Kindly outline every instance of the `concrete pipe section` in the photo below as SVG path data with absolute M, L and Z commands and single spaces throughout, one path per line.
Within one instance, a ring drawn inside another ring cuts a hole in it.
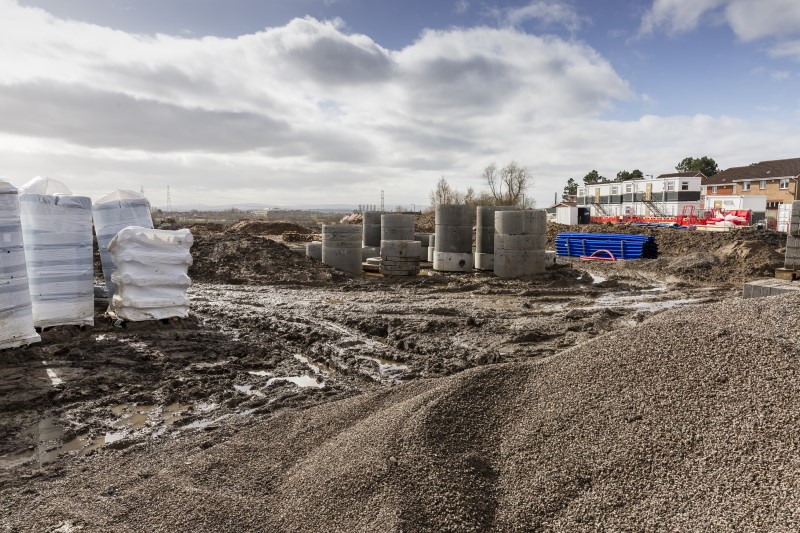
M 546 217 L 545 211 L 522 210 L 524 211 L 499 211 L 495 213 L 495 224 L 496 232 L 494 240 L 494 271 L 497 276 L 503 278 L 516 278 L 544 272 L 545 267 Z
M 475 268 L 479 270 L 490 271 L 494 270 L 494 249 L 495 227 L 495 213 L 499 211 L 512 211 L 516 208 L 512 206 L 478 206 L 476 212 L 477 212 L 476 233 Z
M 381 235 L 381 217 L 383 213 L 378 211 L 365 211 L 363 214 L 363 247 L 380 247 Z
M 419 259 L 422 261 L 427 261 L 431 244 L 433 234 L 429 233 L 415 233 L 414 241 L 420 242 L 420 254 Z
M 437 205 L 435 212 L 435 251 L 433 259 L 433 269 L 439 271 L 462 272 L 468 272 L 472 270 L 474 265 L 474 260 L 472 252 L 472 237 L 473 207 L 466 205 Z
M 381 259 L 380 272 L 386 276 L 416 276 L 420 271 L 419 260 L 421 243 L 413 240 L 407 240 L 405 241 L 382 241 L 381 246 Z
M 408 214 L 383 214 L 381 217 L 381 242 L 377 243 L 379 247 L 383 241 L 414 241 L 415 216 Z
M 316 260 L 321 261 L 322 259 L 322 242 L 318 241 L 314 241 L 306 244 L 306 256 Z
M 435 250 L 435 234 L 430 234 L 429 239 L 429 246 L 427 250 L 427 261 L 432 263 L 433 261 Z
M 356 274 L 362 273 L 362 227 L 358 225 L 350 225 L 337 224 L 333 225 L 322 225 L 322 262 L 337 269 Z
M 380 246 L 363 246 L 362 249 L 362 261 L 367 261 L 367 259 L 379 257 L 380 255 Z

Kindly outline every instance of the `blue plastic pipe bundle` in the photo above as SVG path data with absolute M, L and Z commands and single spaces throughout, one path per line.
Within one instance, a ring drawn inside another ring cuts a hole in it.
M 626 259 L 657 258 L 658 252 L 654 236 L 625 234 L 611 234 L 577 233 L 568 232 L 558 234 L 556 240 L 557 255 L 577 257 L 588 256 L 599 250 L 606 250 L 612 253 L 616 259 Z

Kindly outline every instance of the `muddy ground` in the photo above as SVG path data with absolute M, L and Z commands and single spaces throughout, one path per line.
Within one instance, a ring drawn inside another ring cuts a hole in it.
M 374 276 L 356 277 L 337 272 L 268 239 L 229 231 L 198 233 L 191 274 L 196 283 L 190 290 L 192 316 L 189 320 L 117 325 L 103 317 L 103 308 L 98 306 L 94 328 L 61 327 L 43 332 L 41 345 L 0 352 L 0 488 L 23 491 L 30 477 L 58 477 L 98 455 L 140 445 L 166 443 L 203 431 L 211 443 L 229 438 L 242 428 L 282 413 L 395 386 L 409 381 L 451 375 L 473 367 L 500 363 L 534 361 L 587 342 L 608 331 L 625 329 L 669 308 L 713 302 L 739 294 L 741 280 L 757 277 L 780 264 L 780 238 L 761 234 L 700 238 L 691 246 L 692 236 L 668 234 L 659 241 L 663 257 L 656 261 L 609 264 L 566 261 L 528 280 L 500 280 L 488 274 L 444 274 L 427 271 L 412 279 L 390 279 Z M 719 274 L 726 264 L 737 265 L 730 275 Z

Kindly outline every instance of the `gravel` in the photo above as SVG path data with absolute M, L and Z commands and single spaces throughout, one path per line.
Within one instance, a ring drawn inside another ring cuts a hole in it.
M 73 463 L 69 469 L 46 469 L 29 479 L 19 479 L 0 489 L 0 528 L 30 532 L 52 529 L 91 531 L 262 530 L 271 531 L 800 531 L 800 408 L 797 385 L 800 381 L 799 296 L 783 296 L 754 300 L 728 299 L 716 304 L 671 310 L 535 363 L 517 363 L 479 367 L 448 378 L 422 380 L 301 411 L 288 411 L 248 424 L 231 423 L 209 432 L 99 453 Z

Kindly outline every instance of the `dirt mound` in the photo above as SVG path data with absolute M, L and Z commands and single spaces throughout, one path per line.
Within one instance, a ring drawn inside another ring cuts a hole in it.
M 196 223 L 186 227 L 191 231 L 193 235 L 215 233 L 224 232 L 229 226 L 219 223 Z
M 5 525 L 41 531 L 66 524 L 87 531 L 136 529 L 149 530 L 194 530 L 349 531 L 625 530 L 736 531 L 797 531 L 800 527 L 800 466 L 795 459 L 800 451 L 795 422 L 800 416 L 796 387 L 800 374 L 800 342 L 788 317 L 800 315 L 800 296 L 754 300 L 731 299 L 715 305 L 669 311 L 628 329 L 604 336 L 539 363 L 497 365 L 466 371 L 454 377 L 417 382 L 298 412 L 285 412 L 234 435 L 211 432 L 168 444 L 162 453 L 154 454 L 154 444 L 108 451 L 67 474 L 57 471 L 32 479 L 26 492 L 14 487 L 2 490 Z M 726 322 L 707 319 L 726 315 Z
M 309 234 L 313 232 L 313 230 L 301 225 L 291 222 L 281 221 L 241 220 L 228 228 L 225 232 L 232 233 L 240 233 L 252 235 L 282 235 L 283 233 L 290 232 Z
M 744 228 L 729 232 L 713 232 L 695 231 L 666 228 L 613 225 L 591 225 L 569 226 L 550 224 L 547 231 L 548 249 L 555 249 L 555 237 L 561 232 L 620 233 L 654 235 L 659 251 L 659 259 L 633 262 L 636 269 L 679 275 L 685 278 L 703 282 L 740 282 L 773 275 L 776 268 L 783 266 L 784 258 L 785 235 L 774 232 Z M 621 264 L 597 268 L 626 268 Z
M 420 214 L 416 217 L 415 224 L 415 231 L 421 233 L 435 233 L 435 211 L 430 211 L 428 212 L 424 212 Z
M 348 275 L 291 250 L 287 246 L 259 236 L 226 232 L 225 234 L 197 235 L 191 250 L 194 262 L 189 271 L 189 275 L 194 281 L 211 283 L 234 284 L 250 283 L 269 284 L 312 284 L 351 279 Z

